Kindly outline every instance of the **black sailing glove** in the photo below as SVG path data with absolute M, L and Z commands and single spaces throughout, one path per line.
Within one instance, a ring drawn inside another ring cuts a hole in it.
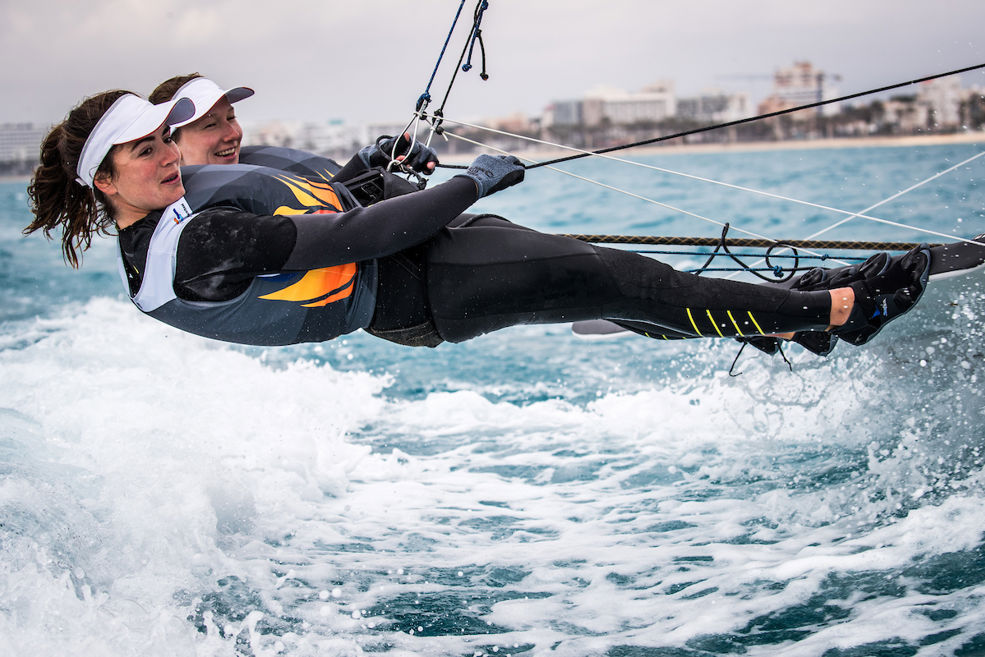
M 501 155 L 495 156 L 483 154 L 478 156 L 464 173 L 458 175 L 472 179 L 478 187 L 479 199 L 523 181 L 525 169 L 520 160 L 513 156 Z
M 359 151 L 358 155 L 367 167 L 387 167 L 393 158 L 403 166 L 420 173 L 427 175 L 432 174 L 438 162 L 438 157 L 435 151 L 419 141 L 410 142 L 409 134 L 405 133 L 398 138 L 385 136 L 381 136 L 374 145 L 368 146 Z

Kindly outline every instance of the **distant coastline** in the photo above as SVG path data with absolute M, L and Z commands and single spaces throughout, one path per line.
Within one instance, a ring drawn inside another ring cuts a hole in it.
M 706 143 L 642 146 L 619 152 L 618 156 L 633 155 L 745 152 L 779 150 L 885 147 L 907 147 L 978 143 L 985 143 L 985 131 L 948 134 L 938 134 L 899 136 L 882 136 L 847 138 L 833 138 L 802 140 L 759 141 L 728 143 Z M 538 148 L 515 153 L 526 160 L 541 161 L 579 153 L 574 150 Z M 474 158 L 474 154 L 456 154 L 445 157 L 442 161 L 448 164 L 467 164 Z M 0 176 L 0 182 L 29 182 L 30 174 Z
M 896 136 L 881 136 L 846 138 L 831 138 L 800 140 L 758 141 L 726 143 L 703 143 L 642 146 L 613 153 L 614 156 L 695 153 L 751 152 L 758 151 L 812 149 L 886 147 L 907 147 L 975 143 L 985 143 L 985 131 L 960 133 Z M 565 149 L 538 148 L 515 153 L 522 158 L 539 161 L 576 154 L 580 151 Z M 443 160 L 449 164 L 470 163 L 472 156 L 462 154 Z

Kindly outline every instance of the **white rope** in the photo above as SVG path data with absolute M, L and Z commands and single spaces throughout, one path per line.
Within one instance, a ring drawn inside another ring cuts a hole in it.
M 813 239 L 846 223 L 857 216 L 899 227 L 907 228 L 938 236 L 951 238 L 960 241 L 976 244 L 980 243 L 964 238 L 957 237 L 928 230 L 924 230 L 885 220 L 869 217 L 864 214 L 915 189 L 932 181 L 984 155 L 985 150 L 961 162 L 935 174 L 868 207 L 860 212 L 844 218 L 828 227 L 814 233 L 803 239 Z M 753 267 L 765 261 L 765 257 L 752 264 Z M 725 277 L 730 279 L 735 277 L 737 272 Z
M 600 181 L 581 176 L 565 170 L 559 169 L 548 164 L 544 167 L 579 180 L 659 206 L 724 228 L 726 223 L 685 210 L 626 190 L 609 185 Z M 461 136 L 445 130 L 444 133 L 456 139 L 496 151 L 500 153 L 510 155 L 507 151 Z M 776 241 L 769 237 L 730 225 L 730 230 L 760 239 Z M 800 249 L 808 254 L 823 257 L 823 255 L 806 249 Z M 529 163 L 535 160 L 517 157 L 525 160 Z M 847 264 L 840 261 L 834 260 L 842 264 Z
M 812 239 L 838 227 L 854 218 L 859 217 L 893 226 L 910 229 L 928 234 L 966 242 L 973 244 L 980 244 L 972 240 L 907 225 L 865 215 L 869 211 L 916 189 L 985 155 L 985 150 L 963 161 L 933 175 L 857 213 L 852 214 L 836 223 L 809 236 L 804 239 Z
M 467 127 L 482 130 L 539 144 L 635 166 L 725 187 L 807 206 L 818 209 L 856 216 L 858 215 L 849 211 L 752 188 L 660 167 L 603 153 L 598 153 L 560 144 L 550 142 L 527 136 L 514 134 L 503 131 L 474 124 L 446 119 L 446 121 Z
M 420 129 L 420 125 L 423 120 L 423 116 L 420 111 L 416 111 L 409 122 L 405 127 L 402 133 L 394 136 L 394 142 L 389 157 L 389 161 L 387 165 L 387 171 L 392 171 L 394 167 L 402 171 L 410 173 L 400 163 L 397 159 L 397 147 L 403 134 L 407 134 L 411 135 L 410 143 L 407 152 L 411 153 L 418 139 L 418 133 Z M 432 125 L 431 133 L 433 136 L 434 130 Z M 430 143 L 430 135 L 427 142 Z
M 482 126 L 460 121 L 443 119 L 447 122 L 544 145 L 611 160 L 726 187 L 824 210 L 847 215 L 844 219 L 805 239 L 810 239 L 833 229 L 856 217 L 921 233 L 977 245 L 980 243 L 966 238 L 867 215 L 866 213 L 964 165 L 984 155 L 984 151 L 944 170 L 859 212 L 853 212 L 760 190 L 719 181 L 612 156 L 593 152 Z M 676 208 L 654 201 L 650 202 L 693 216 L 698 216 Z M 574 175 L 552 166 L 546 166 L 552 170 Z M 471 140 L 465 140 L 481 146 L 487 146 Z M 731 227 L 737 231 L 752 234 L 737 228 Z M 705 218 L 706 221 L 722 224 Z M 452 135 L 460 139 L 465 139 L 456 135 Z M 622 191 L 612 187 L 613 191 Z M 642 198 L 633 194 L 628 195 Z

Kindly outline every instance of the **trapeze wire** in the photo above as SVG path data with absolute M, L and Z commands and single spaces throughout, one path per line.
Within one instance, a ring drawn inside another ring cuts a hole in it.
M 860 212 L 851 212 L 776 194 L 661 168 L 607 155 L 608 151 L 649 143 L 643 142 L 605 149 L 601 152 L 591 152 L 567 146 L 460 121 L 450 121 L 456 124 L 580 153 L 565 159 L 572 159 L 589 156 L 601 157 L 667 173 L 825 210 L 849 215 L 815 234 L 810 239 L 840 226 L 857 217 L 922 233 L 978 245 L 978 243 L 968 239 L 919 227 L 870 216 L 865 213 L 889 201 L 899 197 L 985 154 L 981 153 L 947 169 Z M 440 108 L 432 116 L 432 121 L 427 121 L 425 110 L 430 98 L 429 92 L 461 13 L 465 0 L 461 0 L 453 22 L 425 91 L 418 100 L 414 117 L 411 121 L 416 141 L 420 120 L 430 123 L 430 133 L 425 141 L 429 146 L 435 133 L 447 135 L 506 154 L 507 152 L 445 131 L 440 125 L 445 119 L 443 111 L 460 68 L 467 71 L 472 65 L 460 66 L 467 50 L 470 60 L 476 38 L 481 39 L 479 28 L 484 10 L 488 7 L 487 0 L 477 0 L 472 29 L 455 69 Z M 984 68 L 985 63 L 961 69 L 854 94 L 837 99 L 830 99 L 761 116 L 704 128 L 702 130 L 724 127 L 827 104 L 979 68 Z M 560 160 L 547 162 L 533 163 L 534 167 L 546 166 L 558 172 L 722 227 L 727 224 L 624 190 L 550 166 Z M 779 241 L 739 228 L 732 228 L 738 232 L 761 239 Z M 667 140 L 687 133 L 662 138 Z M 485 54 L 483 49 L 483 64 L 485 67 Z
M 613 156 L 586 151 L 573 147 L 456 120 L 442 119 L 451 123 L 549 146 L 577 152 L 591 156 L 599 157 L 669 174 L 705 182 L 819 209 L 846 215 L 846 217 L 806 238 L 811 239 L 832 230 L 857 217 L 873 222 L 885 224 L 955 241 L 980 244 L 966 238 L 872 216 L 866 213 L 890 201 L 898 198 L 924 185 L 985 155 L 983 151 L 957 164 L 951 166 L 861 211 L 854 212 L 738 185 L 672 170 Z M 613 187 L 609 187 L 614 191 L 632 196 L 690 216 L 721 226 L 725 224 Z M 453 137 L 475 144 L 491 148 L 487 145 L 448 132 Z M 552 166 L 546 167 L 577 178 L 580 177 Z M 733 226 L 734 230 L 751 235 L 760 236 Z M 588 179 L 583 180 L 606 187 L 603 183 Z
M 861 217 L 869 220 L 933 235 L 952 239 L 973 244 L 980 244 L 969 239 L 920 228 L 869 216 L 866 213 L 886 203 L 901 197 L 906 194 L 984 155 L 985 151 L 983 151 L 963 161 L 933 175 L 872 205 L 861 211 L 847 216 L 831 225 L 816 232 L 804 239 L 810 240 L 828 232 L 850 221 L 856 217 Z M 766 259 L 760 259 L 751 266 L 760 265 Z M 733 278 L 736 274 L 731 274 L 725 278 Z
M 675 206 L 623 189 L 555 167 L 550 164 L 544 167 L 562 174 L 651 204 L 721 227 L 725 227 L 727 223 L 679 208 Z M 511 154 L 507 151 L 460 136 L 446 130 L 442 133 L 456 139 L 480 146 L 505 154 Z M 754 238 L 772 241 L 776 239 L 728 224 L 732 230 Z M 802 249 L 805 253 L 819 257 L 825 257 L 823 254 L 806 249 Z M 848 263 L 832 258 L 827 258 L 840 264 L 848 264 Z
M 806 238 L 811 239 L 829 231 L 856 217 L 875 222 L 882 223 L 948 239 L 976 244 L 972 240 L 871 216 L 865 213 L 901 196 L 984 155 L 984 151 L 946 169 L 859 212 L 854 212 L 757 189 L 738 185 L 659 167 L 640 162 L 593 152 L 482 126 L 450 119 L 443 119 L 449 122 L 506 136 L 615 161 L 665 173 L 785 201 L 835 213 L 847 215 L 845 219 Z M 546 167 L 558 171 L 553 167 Z

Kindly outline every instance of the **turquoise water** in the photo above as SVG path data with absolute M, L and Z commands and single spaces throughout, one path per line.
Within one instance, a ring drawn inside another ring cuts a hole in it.
M 110 239 L 97 243 L 78 272 L 63 265 L 56 244 L 19 234 L 28 219 L 24 182 L 0 186 L 0 654 L 197 655 L 537 655 L 634 657 L 728 655 L 985 655 L 985 415 L 982 275 L 934 282 L 919 307 L 862 350 L 842 345 L 826 360 L 791 347 L 792 372 L 779 360 L 745 352 L 730 378 L 735 342 L 663 344 L 635 337 L 599 342 L 578 340 L 566 326 L 514 328 L 461 345 L 414 351 L 357 334 L 335 342 L 278 349 L 240 348 L 183 335 L 138 314 L 122 296 Z M 859 211 L 978 153 L 982 145 L 646 156 L 650 164 L 849 211 Z M 549 232 L 718 235 L 718 226 L 542 169 L 521 185 L 476 206 Z M 569 169 L 690 212 L 772 236 L 801 238 L 841 218 L 837 213 L 610 162 L 579 161 Z M 897 223 L 967 236 L 985 232 L 984 157 L 871 212 Z M 828 237 L 922 240 L 919 230 L 854 220 Z

